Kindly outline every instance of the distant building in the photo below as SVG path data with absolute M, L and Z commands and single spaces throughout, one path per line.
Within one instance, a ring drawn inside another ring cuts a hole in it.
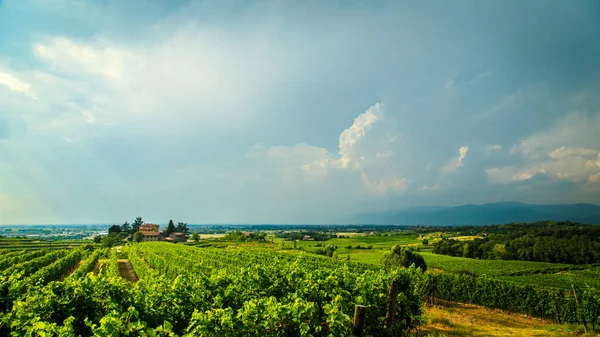
M 157 231 L 158 232 L 153 232 L 147 231 L 149 232 L 142 232 L 142 233 L 144 236 L 142 241 L 146 242 L 147 241 L 160 241 L 161 239 L 161 233 Z
M 173 239 L 176 242 L 186 242 L 187 240 L 185 233 L 180 232 L 176 232 L 171 234 L 170 234 L 169 238 Z M 167 237 L 166 239 L 168 239 Z
M 303 238 L 303 240 L 307 241 L 311 241 L 315 239 L 313 238 L 312 237 L 308 235 L 304 235 Z
M 159 232 L 159 225 L 157 224 L 143 224 L 139 226 L 139 231 L 143 233 L 146 232 Z
M 142 224 L 139 228 L 139 232 L 143 234 L 144 236 L 142 241 L 146 242 L 147 241 L 160 241 L 162 237 L 161 238 L 161 234 L 159 231 L 159 225 L 155 224 Z

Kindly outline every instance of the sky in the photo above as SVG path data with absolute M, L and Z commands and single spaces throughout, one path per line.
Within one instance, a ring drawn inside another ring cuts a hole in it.
M 542 204 L 586 202 L 600 204 L 600 3 L 596 1 L 468 1 L 279 1 L 5 0 L 0 2 L 0 224 L 53 223 L 120 223 L 140 215 L 149 222 L 165 223 L 170 219 L 192 223 L 336 223 L 350 214 L 419 206 L 516 201 Z

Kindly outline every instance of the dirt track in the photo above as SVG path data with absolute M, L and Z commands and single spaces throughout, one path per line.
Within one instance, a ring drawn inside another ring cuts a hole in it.
M 138 278 L 129 260 L 127 259 L 119 259 L 118 262 L 118 267 L 120 276 L 130 281 L 131 282 L 137 282 Z

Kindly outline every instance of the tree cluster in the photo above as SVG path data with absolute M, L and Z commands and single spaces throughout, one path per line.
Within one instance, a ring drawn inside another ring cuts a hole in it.
M 303 240 L 304 236 L 308 236 L 317 241 L 326 241 L 332 238 L 336 238 L 338 236 L 329 232 L 309 231 L 292 231 L 290 232 L 286 232 L 278 233 L 275 237 L 282 238 L 288 240 Z
M 338 247 L 336 245 L 330 244 L 323 248 L 319 248 L 314 252 L 319 255 L 324 255 L 328 257 L 333 257 L 334 254 Z
M 427 267 L 424 258 L 420 255 L 414 252 L 412 248 L 396 245 L 391 248 L 392 249 L 383 255 L 381 260 L 382 264 L 389 267 L 400 266 L 407 268 L 414 264 L 416 268 L 421 268 L 422 271 L 426 271 Z
M 266 233 L 262 232 L 258 233 L 247 233 L 240 231 L 232 231 L 224 236 L 222 239 L 226 241 L 247 241 L 262 242 L 266 241 Z
M 524 226 L 506 225 L 493 227 L 492 232 L 483 237 L 468 241 L 460 241 L 452 239 L 444 239 L 434 244 L 433 253 L 462 257 L 484 259 L 517 260 L 575 264 L 600 263 L 600 227 L 570 223 L 541 222 Z
M 187 223 L 181 222 L 177 222 L 179 223 L 175 226 L 172 219 L 170 220 L 168 225 L 167 228 L 163 231 L 163 235 L 168 236 L 173 233 L 183 233 L 188 234 L 189 232 L 189 228 L 187 227 Z
M 138 232 L 139 228 L 144 222 L 142 217 L 136 217 L 132 224 L 127 221 L 121 225 L 114 225 L 110 226 L 108 231 L 108 235 L 104 236 L 105 237 L 99 236 L 94 237 L 94 243 L 101 243 L 103 247 L 111 247 L 117 245 L 122 242 L 126 238 L 131 236 L 135 241 L 135 233 Z M 138 241 L 142 241 L 138 234 Z

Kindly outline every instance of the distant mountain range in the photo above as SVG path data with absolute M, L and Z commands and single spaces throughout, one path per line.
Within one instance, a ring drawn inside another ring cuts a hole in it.
M 548 205 L 538 205 L 515 202 L 501 202 L 478 205 L 471 204 L 453 207 L 430 206 L 414 207 L 398 210 L 380 212 L 355 214 L 344 220 L 349 223 L 372 224 L 424 225 L 475 225 L 498 224 L 521 222 L 530 222 L 546 220 L 563 221 L 571 221 L 585 223 L 600 224 L 600 206 L 591 204 L 580 203 L 576 204 Z

